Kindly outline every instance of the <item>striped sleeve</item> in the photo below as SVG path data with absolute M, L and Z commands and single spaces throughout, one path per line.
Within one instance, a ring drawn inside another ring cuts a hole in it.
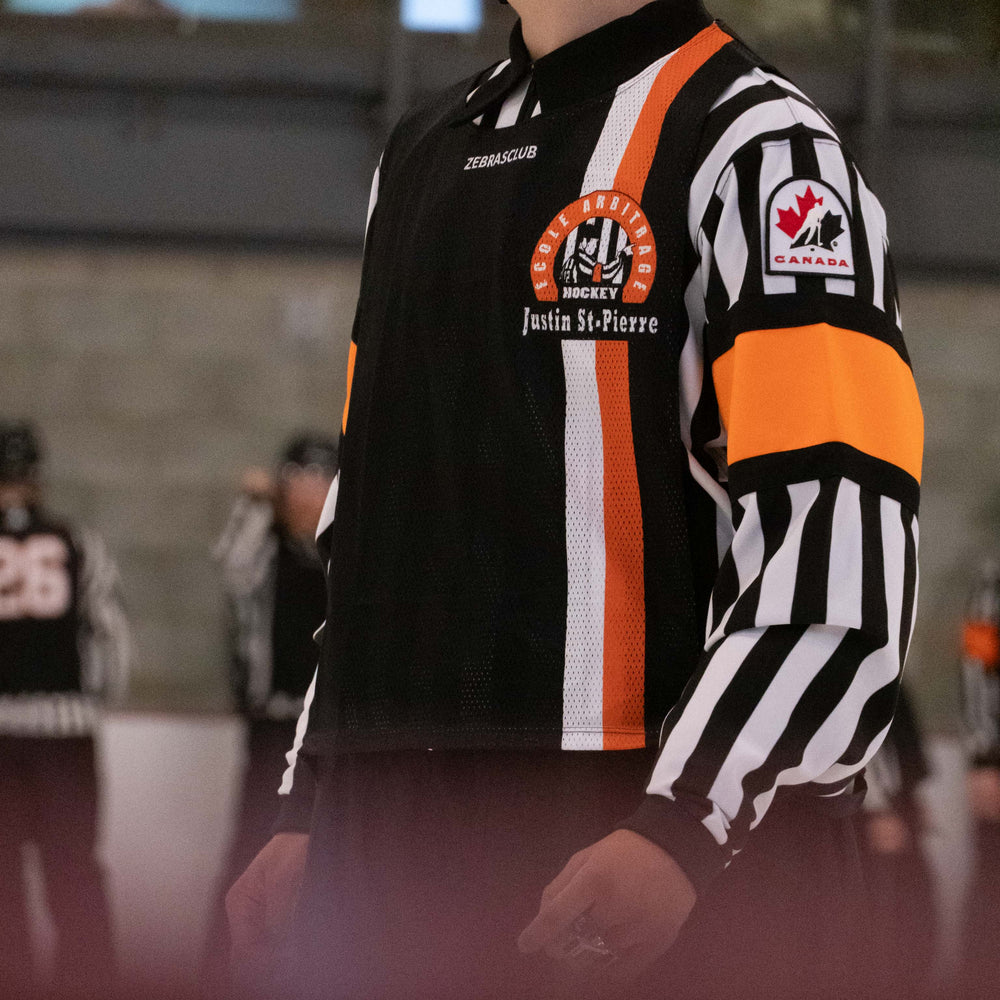
M 117 567 L 102 540 L 90 531 L 81 531 L 76 539 L 81 559 L 80 597 L 81 627 L 80 645 L 82 668 L 82 687 L 85 693 L 99 696 L 107 702 L 119 702 L 124 698 L 127 688 L 132 654 L 130 632 L 123 604 Z
M 276 830 L 308 830 L 315 785 L 312 772 L 298 765 L 301 749 L 308 729 L 318 677 L 314 674 L 298 720 L 293 745 L 286 754 L 287 765 L 278 792 L 283 802 Z M 329 573 L 334 518 L 340 482 L 339 470 L 328 492 L 317 528 L 317 545 L 325 570 Z M 341 422 L 341 448 L 347 432 L 354 374 L 358 348 L 355 336 L 352 331 L 347 363 L 345 402 Z M 373 176 L 366 218 L 366 245 L 378 202 L 382 164 L 381 158 Z M 315 640 L 321 643 L 325 627 L 325 622 L 316 633 Z
M 962 626 L 962 653 L 960 662 L 963 722 L 967 754 L 972 766 L 1000 766 L 1000 570 L 992 563 L 985 567 L 980 581 L 971 594 Z
M 686 299 L 692 328 L 682 360 L 683 429 L 695 478 L 718 503 L 721 558 L 709 610 L 704 651 L 695 676 L 663 724 L 660 753 L 643 806 L 628 825 L 666 847 L 698 887 L 727 865 L 784 787 L 793 786 L 833 809 L 853 799 L 855 780 L 876 751 L 890 724 L 912 628 L 917 584 L 917 510 L 922 442 L 922 417 L 899 327 L 899 312 L 885 235 L 884 216 L 826 119 L 798 91 L 774 75 L 755 69 L 729 89 L 710 114 L 690 199 L 691 237 L 700 260 Z

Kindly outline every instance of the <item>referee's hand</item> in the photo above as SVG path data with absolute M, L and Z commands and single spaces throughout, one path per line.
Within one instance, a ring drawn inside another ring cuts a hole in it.
M 276 834 L 262 849 L 226 895 L 226 908 L 232 945 L 231 963 L 233 975 L 237 982 L 250 985 L 259 984 L 272 970 L 277 951 L 284 938 L 299 895 L 305 866 L 309 838 L 307 834 L 287 832 Z
M 632 978 L 670 948 L 697 899 L 692 884 L 665 850 L 633 831 L 619 830 L 572 857 L 558 877 L 544 889 L 539 913 L 518 939 L 519 950 L 528 953 L 544 950 L 558 961 L 566 961 L 564 947 L 575 919 L 586 912 L 605 942 L 618 956 L 617 961 L 601 970 L 601 974 L 624 981 Z

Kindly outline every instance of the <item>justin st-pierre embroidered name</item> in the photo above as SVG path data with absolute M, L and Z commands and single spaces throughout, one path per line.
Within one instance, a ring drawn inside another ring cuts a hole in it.
M 509 149 L 501 152 L 483 156 L 474 156 L 467 159 L 464 170 L 472 170 L 489 168 L 503 165 L 526 159 L 534 159 L 537 155 L 537 146 L 531 145 Z

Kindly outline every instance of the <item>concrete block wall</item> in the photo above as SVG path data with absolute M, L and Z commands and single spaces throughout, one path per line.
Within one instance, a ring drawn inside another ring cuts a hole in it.
M 904 328 L 923 405 L 927 432 L 920 526 L 920 606 L 908 670 L 924 720 L 938 730 L 956 729 L 958 705 L 957 661 L 960 624 L 969 589 L 985 556 L 1000 556 L 1000 283 L 926 280 L 903 282 L 901 292 Z
M 0 416 L 27 416 L 37 421 L 47 439 L 52 506 L 101 530 L 119 559 L 136 632 L 135 701 L 212 707 L 224 704 L 225 665 L 220 641 L 220 597 L 209 549 L 224 521 L 240 470 L 248 463 L 269 463 L 286 435 L 309 425 L 336 431 L 343 403 L 347 347 L 359 273 L 357 260 L 316 254 L 7 245 L 0 249 Z M 1000 551 L 1000 284 L 943 279 L 903 281 L 904 325 L 924 405 L 928 433 L 921 527 L 921 607 L 908 671 L 925 721 L 940 731 L 956 729 L 957 687 L 954 674 L 959 623 L 970 581 L 982 556 Z
M 225 660 L 221 641 L 219 588 L 209 551 L 224 522 L 242 468 L 251 463 L 269 465 L 288 434 L 310 426 L 336 434 L 344 398 L 347 349 L 359 275 L 358 261 L 325 255 L 122 248 L 106 245 L 0 247 L 0 415 L 36 420 L 48 447 L 47 474 L 51 507 L 101 532 L 119 561 L 138 651 L 133 677 L 133 703 L 215 707 L 225 705 Z

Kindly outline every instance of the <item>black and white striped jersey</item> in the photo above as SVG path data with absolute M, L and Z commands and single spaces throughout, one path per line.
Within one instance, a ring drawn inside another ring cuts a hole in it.
M 316 649 L 310 638 L 322 619 L 324 600 L 324 572 L 315 549 L 287 536 L 276 522 L 272 501 L 244 494 L 236 500 L 212 554 L 220 567 L 226 597 L 231 689 L 237 709 L 247 715 L 280 721 L 296 719 L 301 713 L 304 693 L 314 668 Z
M 650 5 L 532 63 L 516 29 L 509 59 L 413 115 L 392 137 L 373 187 L 361 298 L 351 350 L 339 497 L 320 526 L 333 580 L 323 661 L 295 743 L 313 753 L 384 746 L 554 745 L 574 751 L 661 745 L 645 803 L 628 825 L 668 848 L 697 883 L 725 865 L 783 788 L 844 809 L 889 724 L 914 615 L 922 421 L 903 340 L 882 211 L 826 117 L 786 79 L 765 67 L 693 2 Z
M 963 622 L 960 672 L 965 743 L 970 762 L 975 766 L 1000 766 L 1000 564 L 993 558 L 983 564 L 969 597 Z
M 0 734 L 26 736 L 80 736 L 93 732 L 100 704 L 119 699 L 126 689 L 130 656 L 129 632 L 122 606 L 117 569 L 101 539 L 90 530 L 70 528 L 40 510 L 16 508 L 0 513 Z

